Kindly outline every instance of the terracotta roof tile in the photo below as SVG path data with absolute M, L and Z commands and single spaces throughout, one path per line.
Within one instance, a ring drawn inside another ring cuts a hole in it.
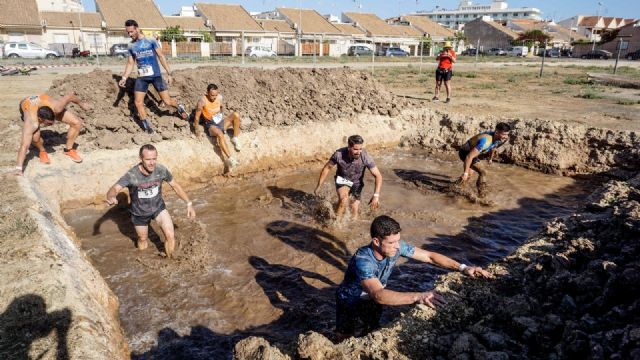
M 101 28 L 102 17 L 99 13 L 77 12 L 63 12 L 43 11 L 39 13 L 43 21 L 46 20 L 47 27 L 65 27 L 69 28 L 74 27 L 79 27 L 81 22 L 83 28 Z
M 165 29 L 167 25 L 156 4 L 151 0 L 95 0 L 97 11 L 102 14 L 108 28 L 115 29 L 124 29 L 124 25 L 125 21 L 131 19 L 136 20 L 141 29 Z
M 318 33 L 333 34 L 341 34 L 341 31 L 316 11 L 308 9 L 282 8 L 277 8 L 278 12 L 289 20 L 290 23 L 301 23 L 300 25 L 303 33 L 313 33 L 320 34 Z
M 240 5 L 217 4 L 207 3 L 196 3 L 195 6 L 210 22 L 214 30 L 219 31 L 263 31 L 263 29 L 249 13 Z
M 36 0 L 0 0 L 0 27 L 12 26 L 35 27 L 40 27 L 41 25 Z
M 207 31 L 208 29 L 205 25 L 203 17 L 181 16 L 164 16 L 165 21 L 169 27 L 179 26 L 182 30 L 191 31 Z

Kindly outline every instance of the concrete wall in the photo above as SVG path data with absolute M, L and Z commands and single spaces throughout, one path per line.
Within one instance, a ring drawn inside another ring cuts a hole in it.
M 468 43 L 476 47 L 479 39 L 479 47 L 485 51 L 491 48 L 500 48 L 507 49 L 511 47 L 511 42 L 513 38 L 507 34 L 497 29 L 491 25 L 480 19 L 467 23 L 465 26 L 464 33 L 467 39 Z

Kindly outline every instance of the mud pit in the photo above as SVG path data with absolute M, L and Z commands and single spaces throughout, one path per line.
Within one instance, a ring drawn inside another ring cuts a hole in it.
M 167 261 L 158 256 L 161 243 L 142 252 L 134 249 L 135 234 L 126 209 L 78 209 L 66 212 L 65 217 L 82 241 L 82 246 L 120 300 L 120 318 L 134 356 L 189 356 L 193 358 L 231 357 L 233 345 L 240 339 L 253 335 L 261 336 L 286 348 L 302 333 L 311 330 L 330 336 L 334 323 L 334 290 L 341 281 L 350 254 L 368 242 L 368 226 L 375 215 L 365 208 L 361 219 L 353 223 L 324 226 L 315 208 L 327 205 L 311 195 L 321 164 L 295 169 L 283 170 L 204 188 L 190 193 L 196 204 L 198 223 L 185 220 L 184 205 L 170 194 L 167 205 L 176 221 L 179 245 L 178 260 Z M 536 173 L 512 166 L 494 164 L 489 181 L 502 191 L 491 198 L 495 206 L 481 206 L 459 196 L 452 197 L 434 190 L 459 174 L 459 162 L 430 158 L 423 151 L 394 150 L 373 154 L 385 178 L 380 212 L 398 218 L 403 227 L 403 238 L 419 246 L 444 253 L 459 260 L 485 265 L 511 252 L 546 221 L 572 212 L 588 190 L 588 182 Z M 420 264 L 405 262 L 395 272 L 389 286 L 397 290 L 428 290 L 441 272 Z M 395 318 L 405 308 L 387 309 L 383 321 Z M 369 178 L 362 199 L 369 199 L 373 185 Z M 335 192 L 325 183 L 324 193 L 333 201 Z

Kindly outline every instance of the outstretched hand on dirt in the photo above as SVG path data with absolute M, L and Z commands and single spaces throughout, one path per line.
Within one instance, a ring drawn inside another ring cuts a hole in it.
M 468 267 L 464 269 L 463 273 L 468 276 L 475 278 L 492 278 L 492 275 L 488 272 L 480 267 Z
M 119 202 L 115 196 L 114 197 L 108 198 L 105 200 L 106 204 L 110 206 L 115 205 Z
M 424 292 L 420 297 L 417 303 L 424 304 L 434 309 L 437 307 L 441 306 L 446 304 L 446 301 L 443 296 L 438 293 L 434 291 L 427 291 L 429 292 Z

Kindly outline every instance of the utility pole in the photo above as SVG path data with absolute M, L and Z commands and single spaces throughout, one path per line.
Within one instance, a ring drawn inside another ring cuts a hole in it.
M 630 35 L 618 35 L 619 39 L 617 53 L 616 59 L 613 71 L 614 76 L 616 74 L 619 60 L 621 51 L 622 50 L 623 38 L 629 38 L 632 36 Z
M 593 37 L 592 51 L 596 50 L 595 49 L 595 42 L 596 44 L 595 37 L 595 30 L 597 25 L 600 20 L 600 15 L 599 15 L 601 10 L 602 2 L 598 2 L 598 9 L 596 15 L 596 23 L 592 29 L 592 39 Z
M 546 38 L 545 40 L 543 52 L 542 60 L 539 77 L 541 78 L 543 76 L 543 72 L 546 55 L 547 44 L 548 40 Z

